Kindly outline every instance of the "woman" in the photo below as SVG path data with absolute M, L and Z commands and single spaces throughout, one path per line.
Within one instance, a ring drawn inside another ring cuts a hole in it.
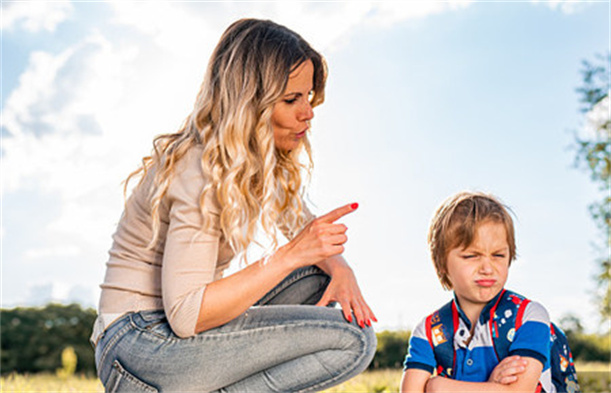
M 270 21 L 247 19 L 237 21 L 225 31 L 212 56 L 193 111 L 177 133 L 156 137 L 152 156 L 144 158 L 142 167 L 131 175 L 141 174 L 141 179 L 128 200 L 111 248 L 99 306 L 100 313 L 92 337 L 99 377 L 108 391 L 318 391 L 348 379 L 364 370 L 372 359 L 376 343 L 370 322 L 377 320 L 362 296 L 353 273 L 342 257 L 347 227 L 334 222 L 357 208 L 357 204 L 346 205 L 315 219 L 301 200 L 301 170 L 312 168 L 307 134 L 315 106 L 323 102 L 326 70 L 323 58 L 295 33 Z M 258 221 L 273 243 L 274 252 L 225 278 L 223 274 L 233 256 L 242 254 L 253 241 Z M 291 240 L 281 248 L 276 241 L 277 229 Z M 304 149 L 310 159 L 310 167 L 303 166 L 298 159 Z M 343 310 L 320 307 L 337 302 Z

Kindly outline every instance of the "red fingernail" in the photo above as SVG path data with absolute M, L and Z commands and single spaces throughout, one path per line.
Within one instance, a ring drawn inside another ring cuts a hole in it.
M 352 317 L 350 314 L 348 317 L 348 321 L 351 322 L 352 322 Z
M 366 321 L 366 325 L 370 327 L 371 326 L 371 322 L 372 321 L 368 320 Z
M 360 321 L 359 324 L 360 327 L 363 328 L 364 328 L 364 324 L 363 321 Z
M 359 204 L 357 203 L 353 203 L 351 206 L 352 209 L 355 210 L 358 208 Z

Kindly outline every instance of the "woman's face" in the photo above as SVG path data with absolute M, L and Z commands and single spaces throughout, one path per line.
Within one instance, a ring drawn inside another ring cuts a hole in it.
M 314 67 L 311 60 L 307 60 L 298 66 L 289 76 L 285 92 L 280 100 L 274 106 L 271 119 L 273 130 L 275 145 L 277 149 L 285 151 L 290 151 L 298 147 L 301 140 L 305 135 L 310 125 L 309 121 L 314 117 L 310 101 L 313 84 Z

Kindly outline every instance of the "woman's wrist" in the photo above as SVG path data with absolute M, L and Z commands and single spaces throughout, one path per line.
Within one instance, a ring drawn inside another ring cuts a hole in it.
M 340 256 L 333 256 L 335 257 L 328 258 L 316 264 L 319 268 L 332 277 L 335 275 L 343 273 L 348 272 L 352 273 L 352 270 L 345 260 Z
M 286 268 L 290 272 L 300 267 L 297 260 L 293 257 L 290 246 L 287 244 L 280 247 L 272 254 L 264 259 L 264 263 L 267 264 L 271 263 L 280 265 Z

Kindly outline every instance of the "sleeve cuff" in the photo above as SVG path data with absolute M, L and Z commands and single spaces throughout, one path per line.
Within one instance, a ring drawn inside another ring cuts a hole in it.
M 422 363 L 416 362 L 408 362 L 410 363 L 406 363 L 404 367 L 404 371 L 408 369 L 420 369 L 428 372 L 432 374 L 434 371 L 434 367 L 430 365 Z
M 543 366 L 544 369 L 548 359 L 547 358 L 546 356 L 536 351 L 535 351 L 528 349 L 517 349 L 510 352 L 508 356 L 518 355 L 524 357 L 530 357 L 535 359 L 539 361 Z

